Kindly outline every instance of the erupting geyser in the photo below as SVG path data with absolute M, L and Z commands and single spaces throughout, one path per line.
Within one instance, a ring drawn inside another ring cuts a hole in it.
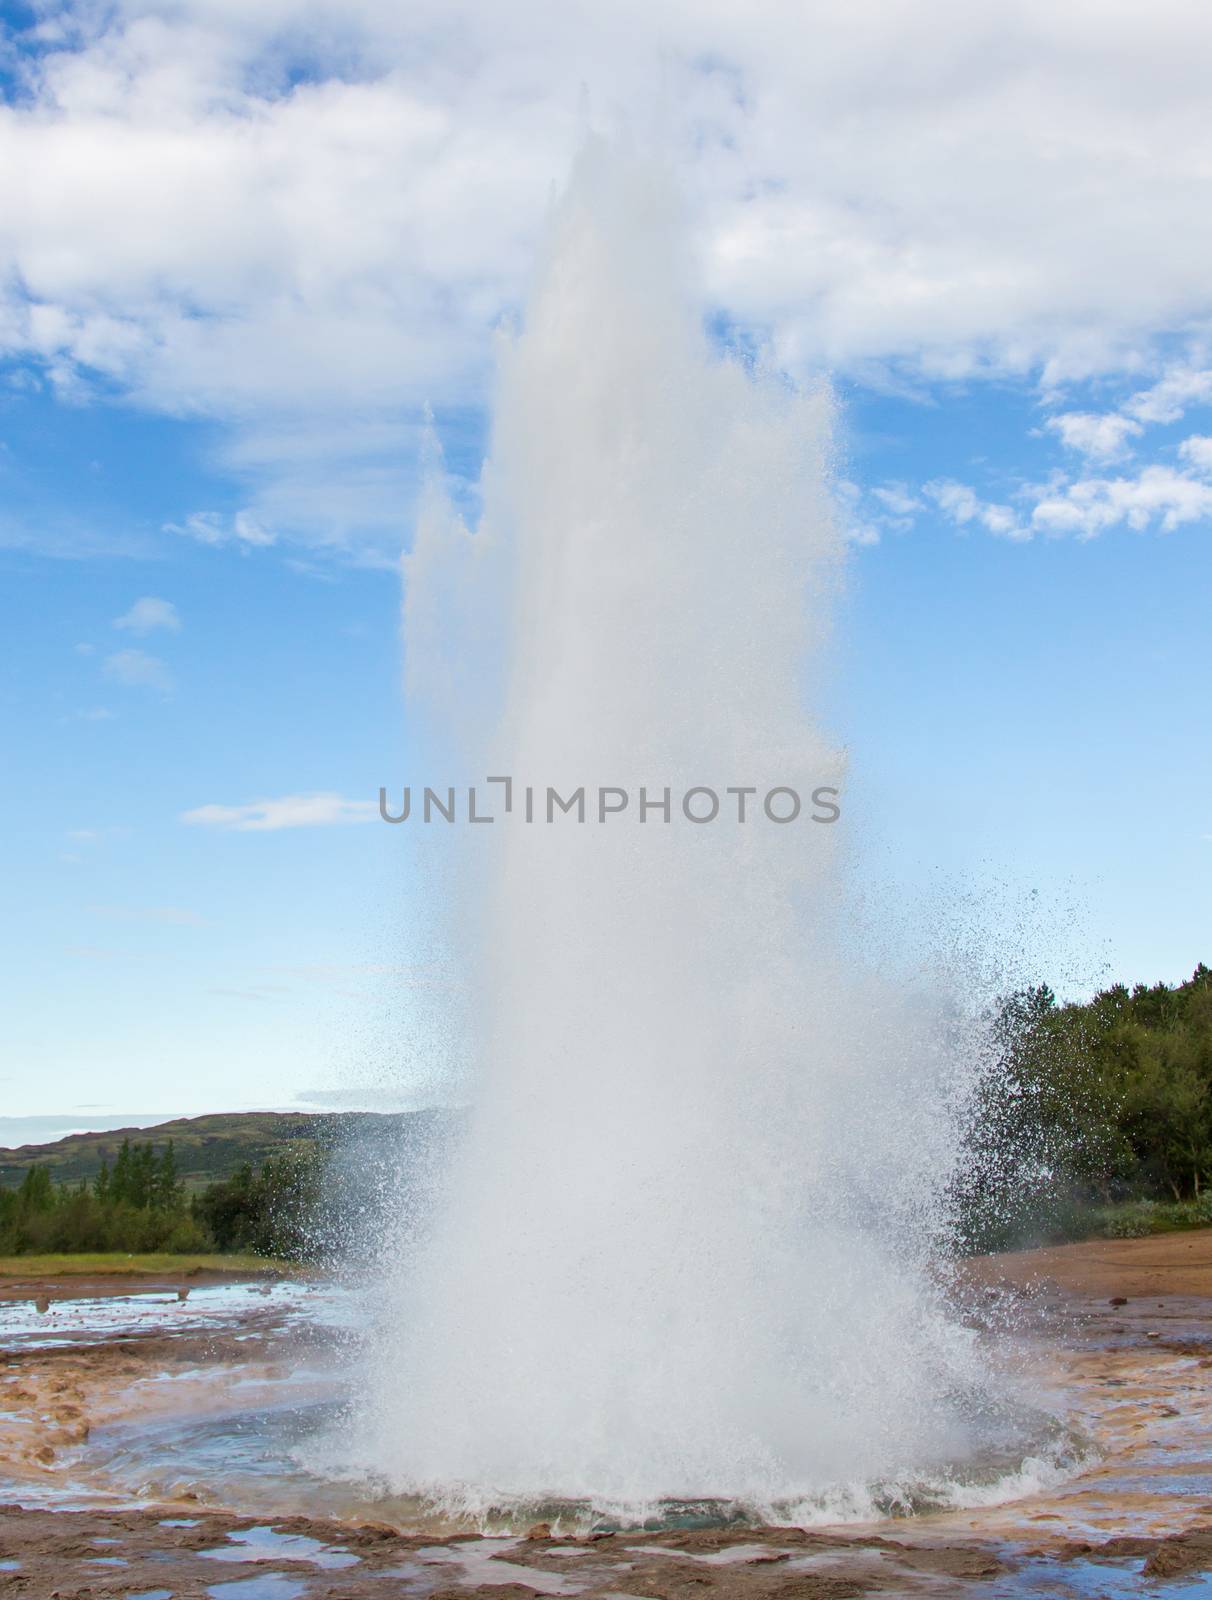
M 988 1406 L 982 1356 L 947 1306 L 936 1268 L 967 1077 L 951 1018 L 866 971 L 849 937 L 839 858 L 850 851 L 840 759 L 804 711 L 843 553 L 827 487 L 830 399 L 718 354 L 702 329 L 666 184 L 603 145 L 589 145 L 559 208 L 523 331 L 505 345 L 479 527 L 469 532 L 434 483 L 405 569 L 409 693 L 448 734 L 443 782 L 509 773 L 517 785 L 626 789 L 632 808 L 618 816 L 527 825 L 517 810 L 487 826 L 444 825 L 454 946 L 467 963 L 473 1114 L 423 1228 L 402 1222 L 367 1383 L 345 1446 L 383 1484 L 465 1511 L 559 1499 L 630 1512 L 664 1501 L 711 1497 L 767 1509 L 941 1475 L 975 1448 L 973 1417 Z M 801 793 L 842 786 L 841 822 L 774 824 L 757 809 L 742 826 L 730 805 L 711 825 L 636 814 L 637 790 L 786 786 Z

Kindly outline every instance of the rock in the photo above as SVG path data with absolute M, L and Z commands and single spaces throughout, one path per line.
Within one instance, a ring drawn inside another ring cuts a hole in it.
M 36 1311 L 43 1314 L 49 1311 L 50 1299 L 45 1295 L 40 1295 L 35 1298 L 34 1304 Z
M 1124 1306 L 1128 1303 L 1127 1297 L 1121 1296 L 1114 1296 L 1109 1300 L 1109 1304 L 1114 1307 Z
M 550 1522 L 540 1522 L 531 1526 L 524 1537 L 529 1541 L 545 1540 L 551 1538 L 552 1531 Z
M 955 1578 L 977 1578 L 997 1575 L 1005 1572 L 1006 1568 L 991 1552 L 980 1547 L 964 1546 L 918 1546 L 904 1547 L 898 1551 L 897 1558 L 904 1565 L 914 1570 Z
M 1142 1570 L 1142 1575 L 1161 1578 L 1173 1577 L 1186 1573 L 1189 1569 L 1187 1558 L 1182 1550 L 1163 1545 L 1152 1552 Z

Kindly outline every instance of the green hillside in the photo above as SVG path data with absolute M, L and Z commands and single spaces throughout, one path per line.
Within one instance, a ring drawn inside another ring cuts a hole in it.
M 255 1112 L 218 1114 L 176 1119 L 154 1127 L 121 1129 L 71 1135 L 50 1143 L 0 1149 L 0 1188 L 18 1188 L 30 1167 L 46 1166 L 55 1183 L 62 1185 L 94 1180 L 104 1161 L 112 1169 L 125 1138 L 133 1144 L 151 1143 L 159 1150 L 172 1140 L 178 1172 L 189 1192 L 236 1173 L 245 1163 L 259 1169 L 271 1157 L 314 1149 L 328 1150 L 353 1139 L 386 1139 L 414 1123 L 420 1114 Z

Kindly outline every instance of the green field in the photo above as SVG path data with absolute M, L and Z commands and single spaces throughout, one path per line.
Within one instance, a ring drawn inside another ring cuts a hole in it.
M 187 1276 L 205 1272 L 255 1273 L 299 1276 L 301 1270 L 295 1263 L 252 1255 L 230 1254 L 131 1254 L 109 1252 L 38 1255 L 0 1256 L 0 1278 L 117 1275 Z

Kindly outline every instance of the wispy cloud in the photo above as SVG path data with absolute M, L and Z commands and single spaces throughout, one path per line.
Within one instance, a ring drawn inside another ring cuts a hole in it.
M 117 839 L 126 837 L 130 832 L 128 828 L 121 826 L 109 826 L 104 828 L 86 827 L 66 830 L 66 838 L 78 844 L 94 844 L 107 839 Z
M 276 985 L 262 985 L 242 988 L 238 987 L 212 987 L 206 992 L 216 996 L 235 998 L 262 1003 L 271 1002 L 290 992 L 288 986 Z
M 899 483 L 885 483 L 866 488 L 843 478 L 834 485 L 845 534 L 851 543 L 859 545 L 877 545 L 885 533 L 904 533 L 912 527 L 916 513 L 923 509 L 922 501 L 904 485 Z
M 1169 424 L 1179 420 L 1192 405 L 1212 403 L 1212 370 L 1187 364 L 1179 364 L 1169 368 L 1154 385 L 1134 395 L 1125 403 L 1123 410 L 1131 417 L 1145 423 Z
M 92 915 L 112 921 L 181 926 L 206 926 L 207 920 L 196 912 L 185 908 L 166 906 L 155 907 L 93 906 L 87 908 Z
M 909 518 L 922 509 L 922 501 L 902 484 L 890 483 L 875 486 L 870 492 L 885 510 L 887 514 L 895 518 Z
M 276 534 L 249 510 L 242 510 L 229 517 L 215 512 L 197 512 L 188 516 L 183 523 L 166 522 L 165 530 L 210 546 L 229 544 L 248 547 L 266 547 L 276 543 Z
M 103 962 L 110 962 L 131 959 L 127 952 L 116 951 L 108 948 L 82 944 L 73 944 L 65 947 L 65 952 L 73 957 L 90 961 Z
M 127 612 L 114 620 L 113 627 L 144 635 L 157 630 L 179 631 L 181 627 L 180 617 L 174 604 L 167 600 L 150 596 L 137 599 Z
M 275 831 L 292 828 L 337 825 L 370 821 L 379 815 L 376 802 L 347 799 L 331 791 L 261 800 L 241 805 L 208 804 L 183 813 L 181 820 L 187 824 L 236 831 Z
M 1030 530 L 1024 527 L 1020 517 L 1012 508 L 1004 504 L 982 500 L 971 487 L 950 479 L 929 481 L 923 488 L 923 492 L 956 526 L 963 527 L 974 524 L 997 536 L 1013 539 L 1030 538 Z
M 137 649 L 127 649 L 108 656 L 104 663 L 104 674 L 111 680 L 126 687 L 147 688 L 167 695 L 173 689 L 173 679 L 165 663 L 160 659 Z

